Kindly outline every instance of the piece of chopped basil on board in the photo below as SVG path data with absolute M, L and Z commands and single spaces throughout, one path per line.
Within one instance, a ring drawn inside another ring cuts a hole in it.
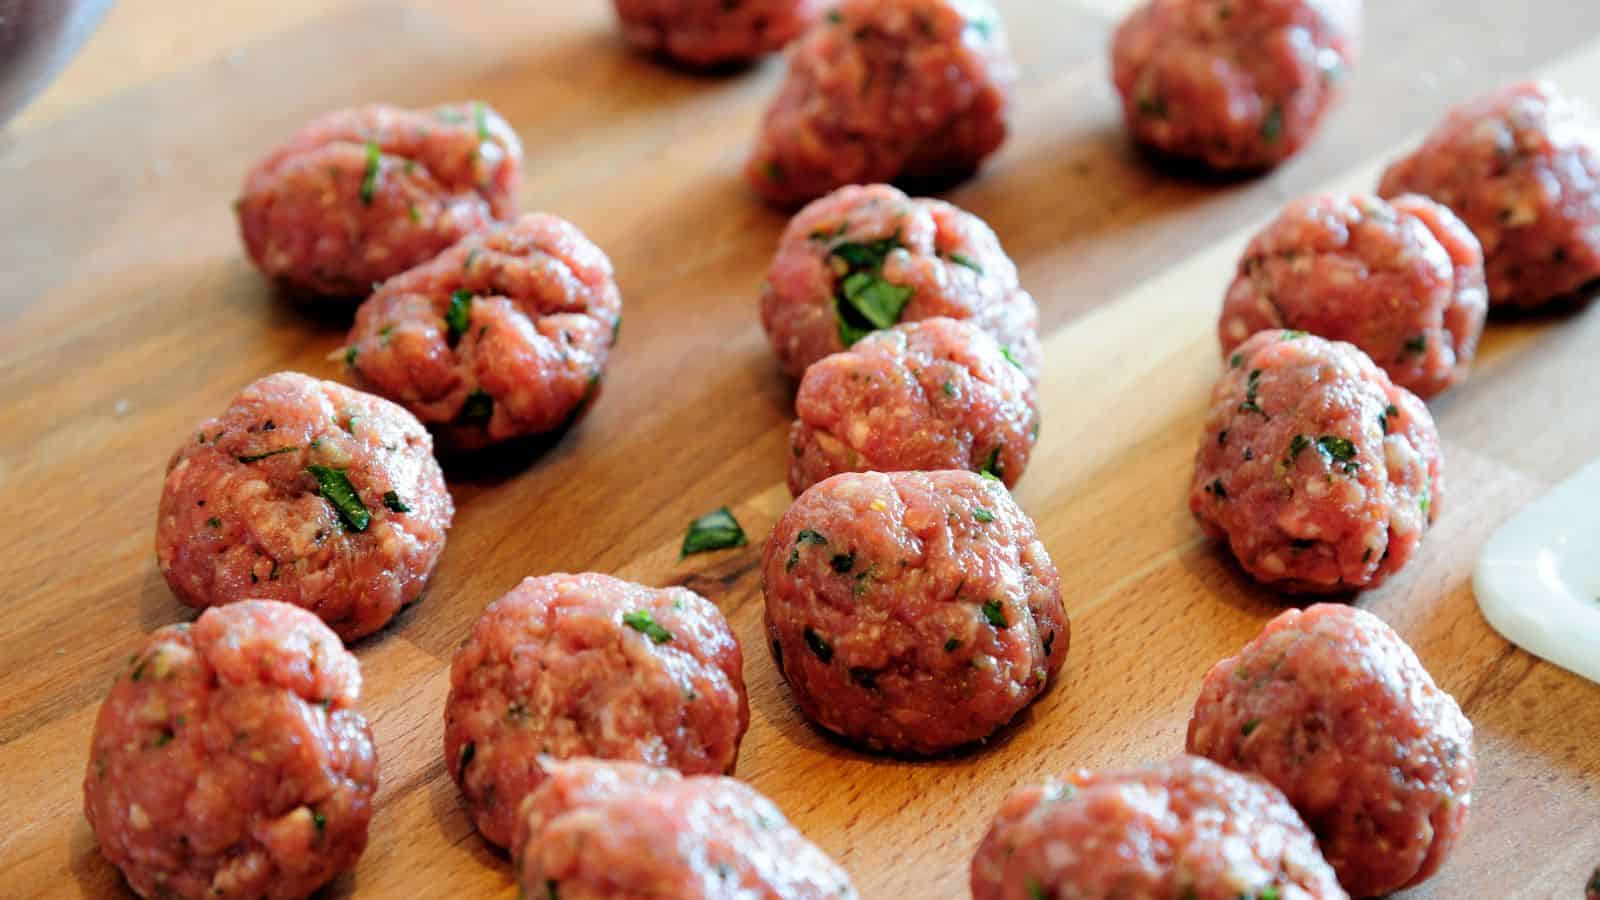
M 317 482 L 321 496 L 331 504 L 348 527 L 357 532 L 364 531 L 369 525 L 371 516 L 347 477 L 346 470 L 311 464 L 306 470 Z
M 747 537 L 728 507 L 724 506 L 700 517 L 690 523 L 681 548 L 680 559 L 694 554 L 743 546 L 747 544 Z

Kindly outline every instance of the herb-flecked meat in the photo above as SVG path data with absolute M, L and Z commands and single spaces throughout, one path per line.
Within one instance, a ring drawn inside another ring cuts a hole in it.
M 798 379 L 816 361 L 848 348 L 871 332 L 906 322 L 942 317 L 966 320 L 990 334 L 1031 379 L 1036 379 L 1040 363 L 1037 304 L 1020 285 L 1016 266 L 1005 253 L 993 231 L 981 219 L 940 200 L 911 198 L 887 184 L 845 187 L 809 205 L 792 219 L 783 235 L 761 294 L 762 324 L 785 372 Z
M 360 690 L 359 664 L 327 626 L 303 609 L 274 601 L 246 600 L 205 611 L 195 623 L 163 627 L 150 636 L 117 678 L 96 719 L 84 785 L 84 809 L 103 856 L 121 870 L 131 888 L 143 898 L 290 900 L 306 897 L 355 863 L 365 849 L 379 767 L 369 726 L 355 706 Z
M 848 471 L 920 471 L 959 469 L 990 473 L 1012 487 L 1022 475 L 1038 435 L 1037 391 L 1022 370 L 990 336 L 968 322 L 935 317 L 869 334 L 848 350 L 825 358 L 808 368 L 795 400 L 798 417 L 792 428 L 788 485 L 795 496 L 829 476 Z
M 358 310 L 343 357 L 350 371 L 365 386 L 408 407 L 452 449 L 469 449 L 571 426 L 595 403 L 621 321 L 621 299 L 609 257 L 570 222 L 537 212 L 467 238 L 431 260 L 383 283 Z
M 1451 208 L 1475 232 L 1485 254 L 1490 302 L 1497 307 L 1531 308 L 1584 291 L 1600 279 L 1600 131 L 1588 106 L 1568 100 L 1551 82 L 1525 82 L 1497 89 L 1455 108 L 1415 152 L 1392 165 L 1383 176 L 1379 191 L 1386 198 L 1410 192 L 1425 195 Z
M 988 0 L 842 0 L 796 42 L 789 53 L 789 74 L 764 119 L 761 133 L 745 174 L 760 195 L 775 205 L 792 208 L 846 185 L 903 180 L 946 180 L 971 173 L 1004 142 L 1016 71 L 999 15 Z
M 1321 604 L 1280 614 L 1236 656 L 1219 662 L 1205 677 L 1188 731 L 1187 749 L 1233 769 L 1258 775 L 1280 788 L 1309 825 L 1346 890 L 1355 897 L 1383 895 L 1418 884 L 1437 872 L 1466 826 L 1475 774 L 1472 726 L 1451 696 L 1439 689 L 1410 647 L 1387 625 L 1371 613 L 1341 605 Z
M 328 113 L 305 126 L 251 171 L 235 208 L 243 241 L 253 261 L 264 273 L 303 293 L 349 298 L 366 295 L 371 285 L 428 260 L 464 236 L 514 214 L 523 151 L 516 135 L 499 115 L 480 102 L 413 111 L 380 104 Z
M 857 900 L 849 875 L 791 825 L 774 804 L 746 784 L 721 776 L 680 777 L 676 772 L 635 764 L 586 759 L 563 761 L 544 759 L 541 783 L 522 806 L 511 851 L 523 897 L 576 900 Z
M 381 398 L 297 373 L 284 372 L 264 377 L 244 388 L 223 413 L 190 431 L 169 462 L 158 510 L 156 549 L 158 566 L 178 599 L 193 607 L 208 607 L 246 598 L 280 600 L 311 610 L 348 641 L 381 629 L 402 607 L 418 600 L 442 553 L 454 510 L 428 431 L 407 411 Z
M 999 480 L 967 471 L 842 473 L 812 487 L 795 500 L 773 530 L 762 559 L 766 630 L 780 668 L 802 712 L 824 729 L 875 750 L 909 754 L 936 754 L 985 740 L 1041 695 L 1066 658 L 1070 635 L 1057 572 L 1034 527 Z
M 1362 14 L 1361 0 L 1150 0 L 1129 15 L 1116 32 L 1112 48 L 1113 81 L 1122 98 L 1126 123 L 1135 140 L 1165 155 L 1192 160 L 1219 172 L 1244 172 L 1271 168 L 1294 154 L 1313 137 L 1331 106 L 1343 92 L 1345 78 L 1358 59 Z
M 1243 568 L 1256 579 L 1283 591 L 1302 593 L 1344 593 L 1376 587 L 1410 562 L 1438 511 L 1443 491 L 1443 463 L 1437 430 L 1425 405 L 1415 395 L 1397 386 L 1358 348 L 1303 332 L 1260 331 L 1234 350 L 1215 389 L 1197 453 L 1189 506 L 1209 536 L 1225 540 Z
M 445 717 L 445 757 L 448 770 L 462 790 L 474 822 L 487 840 L 502 847 L 510 845 L 519 803 L 543 780 L 540 755 L 562 758 L 589 756 L 667 766 L 690 774 L 731 773 L 749 720 L 741 649 L 719 609 L 704 597 L 683 588 L 654 589 L 598 574 L 558 575 L 529 578 L 486 608 L 454 658 Z
M 1422 196 L 1404 195 L 1390 203 L 1368 194 L 1317 194 L 1294 201 L 1250 243 L 1226 296 L 1219 324 L 1219 335 L 1225 360 L 1250 335 L 1266 329 L 1302 330 L 1360 347 L 1397 383 L 1426 400 L 1467 378 L 1488 309 L 1481 248 L 1467 227 L 1448 209 Z
M 1187 756 L 1137 769 L 1102 772 L 1080 770 L 1014 791 L 1005 799 L 971 863 L 972 900 L 1269 900 L 1348 900 L 1306 826 L 1280 791 L 1258 778 L 1234 773 L 1202 758 Z
M 626 39 L 636 47 L 686 65 L 702 67 L 750 62 L 782 48 L 817 20 L 823 8 L 824 0 L 613 0 Z

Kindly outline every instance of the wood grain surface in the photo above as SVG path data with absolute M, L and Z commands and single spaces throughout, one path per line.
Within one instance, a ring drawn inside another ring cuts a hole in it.
M 369 852 L 327 895 L 382 897 L 512 896 L 508 864 L 473 834 L 441 759 L 448 658 L 481 608 L 527 574 L 595 569 L 652 584 L 687 583 L 725 609 L 746 646 L 753 719 L 738 770 L 851 871 L 864 897 L 964 897 L 967 861 L 999 798 L 1012 787 L 1071 766 L 1124 766 L 1177 754 L 1202 672 L 1250 638 L 1283 602 L 1249 583 L 1189 519 L 1184 499 L 1206 395 L 1218 369 L 1213 327 L 1223 288 L 1247 232 L 1291 196 L 1323 186 L 1370 187 L 1378 164 L 1431 125 L 1447 105 L 1514 77 L 1543 72 L 1600 101 L 1600 5 L 1590 0 L 1375 0 L 1352 93 L 1307 152 L 1267 178 L 1228 185 L 1182 181 L 1151 169 L 1124 141 L 1104 52 L 1123 0 L 1002 0 L 1023 72 L 1014 138 L 979 178 L 947 195 L 994 225 L 1041 305 L 1045 336 L 1044 435 L 1017 492 L 1061 569 L 1074 635 L 1067 668 L 1050 693 L 985 749 L 957 758 L 915 763 L 866 757 L 828 742 L 799 717 L 762 646 L 758 562 L 762 539 L 789 499 L 782 485 L 793 385 L 779 374 L 756 319 L 756 293 L 785 218 L 758 205 L 736 174 L 781 62 L 723 79 L 669 72 L 623 50 L 603 1 L 303 0 L 219 4 L 123 2 L 64 78 L 0 138 L 0 510 L 0 897 L 124 896 L 82 817 L 80 785 L 94 713 L 118 667 L 149 629 L 194 616 L 172 598 L 152 560 L 154 521 L 164 464 L 177 442 L 254 377 L 287 368 L 332 378 L 345 323 L 308 315 L 277 298 L 241 255 L 229 206 L 248 166 L 300 122 L 325 109 L 377 100 L 418 105 L 473 97 L 493 104 L 521 133 L 528 153 L 522 205 L 571 218 L 614 257 L 628 321 L 597 410 L 574 432 L 522 463 L 449 469 L 459 513 L 430 593 L 382 633 L 356 644 L 384 772 Z M 1359 599 L 1397 628 L 1476 724 L 1480 770 L 1470 831 L 1440 876 L 1408 897 L 1575 898 L 1600 857 L 1600 688 L 1510 647 L 1487 627 L 1474 604 L 1469 573 L 1485 537 L 1513 511 L 1576 469 L 1600 447 L 1600 409 L 1595 403 L 1600 311 L 1494 325 L 1472 381 L 1434 404 L 1447 450 L 1448 500 L 1417 561 L 1388 585 Z M 689 519 L 725 503 L 736 509 L 753 546 L 679 562 L 675 550 Z

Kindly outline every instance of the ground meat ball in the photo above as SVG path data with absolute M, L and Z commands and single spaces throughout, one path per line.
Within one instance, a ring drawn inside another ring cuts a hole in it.
M 1472 726 L 1449 695 L 1439 689 L 1412 651 L 1392 629 L 1372 614 L 1342 605 L 1321 604 L 1280 614 L 1237 656 L 1218 663 L 1206 675 L 1188 732 L 1187 749 L 1239 771 L 1260 775 L 1283 791 L 1311 828 L 1346 890 L 1358 897 L 1381 895 L 1420 883 L 1437 871 L 1465 827 L 1475 773 Z
M 974 900 L 1100 900 L 1104 898 L 1214 900 L 1348 900 L 1308 829 L 1279 791 L 1259 779 L 1234 773 L 1203 759 L 1188 756 L 1140 769 L 1099 773 L 1081 770 L 1012 792 L 1005 800 L 971 863 L 971 889 Z
M 783 47 L 798 36 L 820 16 L 823 0 L 613 0 L 628 41 L 639 48 L 691 66 L 712 66 L 752 61 Z
M 432 260 L 387 281 L 360 308 L 346 344 L 345 362 L 363 385 L 406 406 L 453 448 L 469 449 L 524 436 L 558 430 L 576 422 L 594 402 L 621 320 L 621 300 L 609 258 L 571 223 L 547 214 L 528 214 L 515 223 L 466 238 Z
M 632 764 L 589 759 L 560 762 L 544 758 L 545 778 L 523 805 L 512 851 L 523 896 L 567 900 L 609 900 L 624 897 L 640 900 L 734 900 L 741 897 L 780 900 L 852 900 L 858 896 L 847 874 L 787 822 L 775 805 L 748 786 L 731 778 L 708 776 L 681 778 L 675 772 Z
M 775 205 L 794 207 L 846 185 L 909 179 L 942 181 L 969 174 L 1005 141 L 1010 94 L 1017 76 L 1000 18 L 988 0 L 844 0 L 796 42 L 790 56 L 788 77 L 765 117 L 762 131 L 745 173 L 759 194 Z
M 932 199 L 914 199 L 887 185 L 845 187 L 803 209 L 788 225 L 762 290 L 761 309 L 762 323 L 786 373 L 798 379 L 812 363 L 849 347 L 874 329 L 940 316 L 970 321 L 994 337 L 1032 380 L 1039 368 L 1038 309 L 1032 297 L 1020 286 L 1016 267 L 1005 253 L 994 233 L 982 220 L 950 204 Z
M 292 288 L 314 294 L 344 297 L 364 295 L 371 285 L 431 258 L 464 236 L 514 213 L 523 152 L 517 136 L 499 115 L 480 103 L 441 106 L 417 112 L 379 105 L 329 113 L 306 126 L 250 172 L 236 207 L 242 238 L 252 259 L 262 271 Z
M 1295 201 L 1250 243 L 1225 300 L 1219 328 L 1224 359 L 1257 330 L 1297 329 L 1357 345 L 1400 385 L 1427 399 L 1466 379 L 1483 328 L 1487 307 L 1481 249 L 1471 232 L 1446 208 L 1423 197 L 1407 194 L 1390 203 L 1365 194 L 1320 194 Z
M 1038 434 L 1037 398 L 1033 385 L 991 337 L 969 323 L 938 317 L 871 334 L 847 351 L 823 359 L 807 370 L 796 399 L 797 420 L 791 430 L 790 491 L 796 495 L 832 475 L 848 471 L 918 471 L 962 469 L 993 474 L 1013 486 L 1025 468 Z
M 1250 171 L 1271 168 L 1291 156 L 1310 140 L 1342 90 L 1344 78 L 1358 58 L 1362 13 L 1361 0 L 1153 0 L 1130 14 L 1115 34 L 1112 51 L 1113 79 L 1123 101 L 1126 121 L 1136 140 L 1163 154 L 1194 160 L 1217 171 Z
M 1588 107 L 1568 101 L 1551 83 L 1512 84 L 1469 102 L 1454 110 L 1415 153 L 1391 166 L 1384 174 L 1379 192 L 1386 197 L 1406 193 L 1424 194 L 1451 208 L 1473 229 L 1485 252 L 1490 300 L 1496 306 L 1531 308 L 1582 291 L 1600 278 L 1600 137 Z
M 667 766 L 692 774 L 732 772 L 749 717 L 739 644 L 715 604 L 683 588 L 654 589 L 597 574 L 559 575 L 528 579 L 487 608 L 454 658 L 445 717 L 445 753 L 449 770 L 464 793 L 477 828 L 492 844 L 509 845 L 519 803 L 544 778 L 537 759 L 542 753 L 561 758 L 591 756 Z
M 1066 659 L 1070 634 L 1056 570 L 1030 521 L 999 481 L 964 471 L 840 474 L 802 493 L 780 520 L 767 543 L 763 566 L 767 633 L 778 663 L 802 711 L 822 728 L 872 749 L 907 754 L 935 754 L 984 740 L 1037 698 Z
M 160 501 L 156 545 L 158 565 L 178 599 L 195 608 L 218 605 L 249 597 L 286 601 L 316 613 L 347 641 L 381 629 L 402 607 L 418 600 L 443 551 L 454 508 L 427 432 L 413 416 L 389 401 L 304 375 L 286 372 L 265 377 L 247 386 L 221 415 L 200 424 L 170 460 Z
M 354 708 L 361 688 L 358 663 L 329 628 L 305 610 L 279 602 L 251 600 L 205 611 L 194 624 L 171 625 L 156 631 L 119 676 L 97 717 L 84 784 L 85 811 L 104 857 L 119 868 L 135 892 L 144 897 L 219 898 L 302 898 L 355 864 L 365 848 L 379 772 L 372 737 L 364 717 Z
M 1226 540 L 1242 566 L 1259 581 L 1294 593 L 1340 593 L 1377 587 L 1411 559 L 1437 513 L 1443 489 L 1442 459 L 1436 427 L 1423 402 L 1391 380 L 1354 346 L 1295 332 L 1263 331 L 1238 346 L 1215 390 L 1199 449 L 1190 498 L 1191 509 L 1209 536 Z

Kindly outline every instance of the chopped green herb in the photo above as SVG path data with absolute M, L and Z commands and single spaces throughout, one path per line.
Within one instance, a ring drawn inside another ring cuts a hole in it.
M 1281 340 L 1286 341 L 1294 341 L 1308 336 L 1309 332 L 1302 330 L 1285 330 L 1281 336 Z
M 973 508 L 973 517 L 977 522 L 985 524 L 994 522 L 995 516 L 993 512 L 985 508 L 979 507 Z
M 208 527 L 213 529 L 220 528 L 222 524 L 222 520 L 218 516 L 213 516 L 207 519 L 206 523 Z
M 1317 446 L 1320 452 L 1333 461 L 1348 464 L 1347 468 L 1353 467 L 1354 461 L 1358 453 L 1354 443 L 1347 439 L 1335 436 L 1324 436 L 1317 439 Z
M 997 600 L 986 601 L 982 606 L 982 614 L 989 624 L 1000 629 L 1007 629 L 1009 625 L 1001 602 Z
M 1284 122 L 1283 108 L 1274 105 L 1268 112 L 1261 125 L 1261 136 L 1264 141 L 1270 144 L 1278 141 L 1282 134 Z
M 968 28 L 974 31 L 982 37 L 988 39 L 991 35 L 995 24 L 990 20 L 986 18 L 975 18 L 968 22 Z
M 1050 900 L 1050 895 L 1044 888 L 1038 879 L 1030 877 L 1026 883 L 1026 887 L 1028 895 L 1028 900 Z
M 820 533 L 811 529 L 803 529 L 797 534 L 796 543 L 797 546 L 801 544 L 826 545 L 829 541 Z
M 470 325 L 470 311 L 474 296 L 470 291 L 462 290 L 455 290 L 450 296 L 449 306 L 444 317 L 447 325 L 449 342 L 453 345 L 468 329 Z
M 421 223 L 422 217 L 418 207 L 413 203 L 409 203 L 407 209 L 407 214 L 410 221 L 415 224 Z
M 381 151 L 377 143 L 369 140 L 366 144 L 365 151 L 365 170 L 360 189 L 360 200 L 364 206 L 370 206 L 374 198 L 380 173 Z
M 827 15 L 827 21 L 831 24 L 839 24 L 843 22 L 843 14 L 837 9 L 831 9 Z
M 786 174 L 782 165 L 778 162 L 774 160 L 768 160 L 763 167 L 766 176 L 771 182 L 781 183 L 786 180 Z
M 1002 479 L 991 471 L 985 469 L 979 473 L 984 479 L 1004 484 L 1003 483 Z
M 944 650 L 948 653 L 953 652 L 960 648 L 962 644 L 962 641 L 956 638 L 952 637 L 947 639 L 944 645 Z
M 458 416 L 458 422 L 465 425 L 486 425 L 492 417 L 494 408 L 494 398 L 480 389 L 474 389 L 467 397 Z
M 1431 504 L 1431 488 L 1425 488 L 1420 503 L 1420 507 L 1422 514 L 1426 517 L 1430 516 Z
M 355 367 L 359 353 L 358 348 L 353 345 L 346 348 L 344 356 L 344 361 L 347 367 Z
M 652 614 L 647 610 L 640 609 L 627 613 L 622 617 L 623 624 L 643 634 L 656 644 L 668 643 L 674 639 L 670 631 L 654 621 Z
M 747 542 L 747 537 L 728 507 L 724 506 L 691 522 L 681 547 L 680 559 L 692 554 L 744 546 Z
M 954 398 L 957 394 L 957 390 L 952 381 L 945 381 L 942 386 L 942 391 L 946 397 Z
M 385 507 L 394 512 L 403 514 L 411 512 L 411 509 L 399 496 L 397 492 L 391 490 L 384 493 L 383 500 Z
M 358 532 L 364 531 L 370 522 L 370 514 L 349 480 L 345 470 L 317 465 L 310 465 L 305 469 L 318 483 L 320 494 L 331 504 L 348 527 Z
M 1241 367 L 1244 361 L 1244 356 L 1240 353 L 1234 353 L 1230 359 L 1230 364 L 1231 368 L 1237 368 Z
M 1243 723 L 1240 730 L 1242 735 L 1247 737 L 1253 733 L 1260 725 L 1260 720 L 1253 719 Z
M 969 269 L 983 276 L 984 271 L 980 264 L 969 257 L 959 253 L 950 253 L 947 258 L 952 262 Z
M 850 572 L 854 568 L 855 560 L 855 555 L 852 550 L 850 553 L 833 555 L 830 560 L 830 567 L 837 573 L 842 574 Z
M 857 272 L 846 277 L 841 285 L 844 299 L 853 310 L 869 323 L 879 329 L 891 327 L 897 324 L 905 306 L 915 291 L 912 287 L 892 284 L 878 275 L 867 272 Z
M 1394 405 L 1388 405 L 1380 415 L 1379 420 L 1383 433 L 1387 435 L 1390 431 L 1390 419 L 1395 418 L 1399 416 L 1399 409 Z
M 1404 351 L 1408 354 L 1417 355 L 1424 354 L 1427 349 L 1427 339 L 1426 335 L 1419 335 L 1406 341 L 1404 345 Z
M 319 811 L 313 811 L 312 816 L 313 823 L 319 836 L 325 832 L 326 826 L 326 818 L 324 814 Z
M 1297 458 L 1306 449 L 1310 446 L 1310 440 L 1303 435 L 1296 434 L 1291 441 L 1289 453 L 1289 457 L 1291 461 Z
M 480 143 L 490 140 L 490 133 L 487 121 L 487 111 L 485 105 L 479 101 L 474 104 L 474 118 L 477 138 Z
M 1165 100 L 1159 94 L 1143 94 L 1136 100 L 1136 107 L 1139 114 L 1144 117 L 1158 119 L 1165 119 L 1168 115 L 1169 110 Z
M 814 655 L 825 664 L 831 663 L 834 653 L 832 645 L 818 634 L 812 627 L 808 626 L 804 629 L 803 636 L 805 642 Z
M 1010 347 L 1002 345 L 1001 352 L 1004 358 L 1012 365 L 1020 370 L 1024 368 L 1020 362 L 1014 356 Z
M 897 236 L 865 243 L 852 242 L 840 244 L 830 250 L 830 259 L 836 258 L 842 264 L 840 294 L 835 303 L 841 342 L 849 347 L 873 330 L 891 327 L 898 322 L 904 307 L 914 292 L 913 288 L 896 285 L 882 279 L 881 270 L 887 255 L 902 246 Z
M 469 271 L 478 257 L 481 250 L 477 248 L 470 250 L 463 264 L 463 271 Z
M 277 455 L 293 452 L 299 449 L 297 446 L 286 446 L 269 451 L 257 454 L 245 455 L 235 457 L 239 463 L 246 464 L 253 463 Z
M 1002 448 L 997 446 L 991 452 L 982 469 L 982 473 L 989 475 L 998 480 L 1003 480 L 1003 465 L 1000 459 L 1000 452 Z
M 546 900 L 560 900 L 559 895 L 559 889 L 558 882 L 553 879 L 547 879 L 545 884 L 546 892 Z
M 1280 900 L 1280 890 L 1275 886 L 1268 886 L 1258 893 L 1256 900 Z

